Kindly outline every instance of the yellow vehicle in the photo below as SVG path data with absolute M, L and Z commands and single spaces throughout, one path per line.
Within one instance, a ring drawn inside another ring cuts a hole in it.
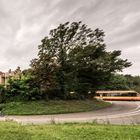
M 126 90 L 122 91 L 120 90 L 117 90 L 113 91 L 96 91 L 96 96 L 95 97 L 96 99 L 109 100 L 114 101 L 112 100 L 125 101 L 140 101 L 140 94 L 138 92 L 131 90 Z

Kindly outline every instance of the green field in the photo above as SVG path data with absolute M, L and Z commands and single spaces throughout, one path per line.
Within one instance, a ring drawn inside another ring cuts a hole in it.
M 66 124 L 59 124 L 39 125 L 21 125 L 14 122 L 0 122 L 0 140 L 47 140 L 140 140 L 140 126 L 135 126 L 133 125 L 129 126 L 105 125 L 100 125 L 92 123 Z
M 94 100 L 72 100 L 66 101 L 58 100 L 54 100 L 52 101 L 41 101 L 23 102 L 11 102 L 3 104 L 0 104 L 1 113 L 4 115 L 41 115 L 54 114 L 65 113 L 82 112 L 97 110 L 98 109 L 107 107 L 111 105 L 110 103 Z

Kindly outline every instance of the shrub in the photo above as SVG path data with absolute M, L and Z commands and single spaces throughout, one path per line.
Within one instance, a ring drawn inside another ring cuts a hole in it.
M 35 87 L 31 85 L 32 81 L 31 81 L 32 79 L 30 77 L 22 76 L 21 77 L 17 79 L 15 78 L 11 78 L 9 79 L 7 87 L 6 86 L 7 91 L 5 95 L 6 95 L 6 99 L 11 101 L 12 99 L 12 101 L 19 100 L 26 100 L 24 101 L 30 100 L 34 100 L 41 99 L 42 97 L 41 93 L 38 87 Z

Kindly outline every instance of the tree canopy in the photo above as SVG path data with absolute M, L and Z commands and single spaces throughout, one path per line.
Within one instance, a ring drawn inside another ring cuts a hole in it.
M 71 97 L 73 92 L 75 98 L 86 98 L 90 96 L 99 87 L 104 84 L 110 79 L 111 75 L 128 67 L 132 64 L 126 60 L 120 59 L 121 51 L 117 50 L 110 52 L 106 52 L 106 46 L 104 42 L 104 38 L 105 34 L 104 34 L 103 30 L 97 29 L 93 30 L 86 25 L 81 22 L 73 22 L 71 23 L 67 22 L 60 25 L 56 28 L 50 31 L 49 35 L 47 36 L 41 41 L 43 43 L 38 47 L 39 51 L 38 54 L 38 58 L 33 59 L 31 62 L 31 66 L 36 83 L 41 89 L 47 91 L 51 95 L 55 94 L 55 97 L 66 99 Z

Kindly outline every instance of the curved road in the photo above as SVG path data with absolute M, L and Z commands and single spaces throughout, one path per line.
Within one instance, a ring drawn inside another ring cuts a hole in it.
M 46 115 L 28 116 L 5 116 L 0 118 L 0 120 L 13 120 L 21 123 L 24 124 L 32 123 L 33 124 L 57 123 L 70 122 L 96 122 L 101 123 L 120 124 L 140 124 L 140 102 L 136 101 L 113 101 L 112 104 L 112 106 L 108 108 L 102 109 L 96 111 L 77 113 L 64 114 L 52 115 Z

